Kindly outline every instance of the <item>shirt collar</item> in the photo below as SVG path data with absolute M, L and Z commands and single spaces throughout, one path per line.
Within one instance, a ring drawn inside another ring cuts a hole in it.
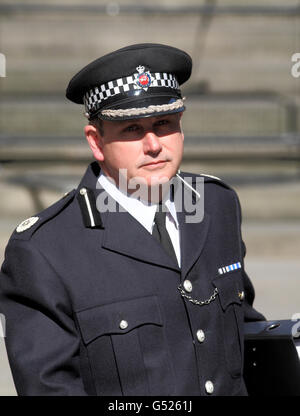
M 104 190 L 114 199 L 131 215 L 140 223 L 152 234 L 152 231 L 155 213 L 157 209 L 157 204 L 148 205 L 147 203 L 137 198 L 131 197 L 119 190 L 113 182 L 109 180 L 107 176 L 101 171 L 98 181 Z M 168 213 L 171 217 L 177 229 L 178 229 L 178 223 L 175 205 L 173 201 L 172 202 L 169 196 L 165 201 L 165 204 L 168 209 Z
M 177 217 L 176 209 L 174 201 L 171 200 L 169 196 L 168 198 L 165 202 L 165 204 L 169 211 L 169 213 L 171 216 L 174 222 L 177 229 L 178 229 L 179 225 Z

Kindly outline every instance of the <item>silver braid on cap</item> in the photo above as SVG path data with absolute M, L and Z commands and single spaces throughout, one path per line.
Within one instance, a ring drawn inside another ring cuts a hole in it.
M 157 105 L 151 105 L 147 107 L 137 108 L 124 109 L 110 110 L 105 110 L 101 111 L 102 116 L 113 117 L 136 116 L 138 116 L 144 114 L 149 114 L 157 112 L 164 112 L 178 109 L 182 107 L 183 107 L 184 103 L 183 102 L 185 98 L 181 99 L 179 99 L 169 104 Z

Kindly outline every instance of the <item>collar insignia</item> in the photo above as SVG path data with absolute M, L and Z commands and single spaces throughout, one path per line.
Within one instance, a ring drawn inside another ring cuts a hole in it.
M 39 217 L 31 217 L 27 219 L 20 223 L 16 229 L 16 232 L 20 233 L 32 227 L 39 219 Z

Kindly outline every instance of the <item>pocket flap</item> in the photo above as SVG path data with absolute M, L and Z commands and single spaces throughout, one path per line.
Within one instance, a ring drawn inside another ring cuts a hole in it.
M 242 277 L 240 272 L 235 272 L 235 273 L 223 275 L 213 280 L 214 286 L 218 288 L 218 293 L 221 305 L 224 311 L 230 304 L 234 303 L 241 304 L 241 300 L 239 294 L 243 290 L 238 288 L 242 287 Z
M 83 340 L 87 344 L 96 338 L 106 334 L 124 334 L 141 325 L 148 324 L 154 324 L 162 326 L 162 320 L 158 300 L 156 296 L 148 296 L 146 297 L 138 298 L 94 307 L 77 312 L 76 314 Z M 126 321 L 127 325 L 123 330 L 120 326 L 121 321 Z

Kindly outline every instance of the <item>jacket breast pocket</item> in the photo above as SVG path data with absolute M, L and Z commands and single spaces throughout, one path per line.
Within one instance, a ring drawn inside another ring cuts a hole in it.
M 218 289 L 218 296 L 221 310 L 224 346 L 225 357 L 228 370 L 232 377 L 240 377 L 243 371 L 243 353 L 244 349 L 243 342 L 243 314 L 242 301 L 240 297 L 243 290 L 242 287 L 242 277 L 240 271 L 236 271 L 217 278 L 212 282 Z
M 83 341 L 86 347 L 92 374 L 96 387 L 97 395 L 166 395 L 173 394 L 173 380 L 174 380 L 160 307 L 156 296 L 148 296 L 99 306 L 77 312 L 77 318 Z

